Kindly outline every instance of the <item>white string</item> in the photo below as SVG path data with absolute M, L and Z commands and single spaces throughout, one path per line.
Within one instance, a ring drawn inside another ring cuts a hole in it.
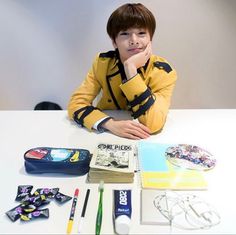
M 196 195 L 186 194 L 180 195 L 175 192 L 171 191 L 167 191 L 162 194 L 156 196 L 153 201 L 154 205 L 163 216 L 168 220 L 171 227 L 174 226 L 181 229 L 187 230 L 208 229 L 220 223 L 220 218 L 219 214 L 215 211 L 211 205 L 207 203 Z

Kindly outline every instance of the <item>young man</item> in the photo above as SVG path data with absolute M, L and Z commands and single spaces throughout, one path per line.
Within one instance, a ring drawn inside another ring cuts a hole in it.
M 118 136 L 133 139 L 143 139 L 160 130 L 164 126 L 177 76 L 175 70 L 162 58 L 152 54 L 152 38 L 155 31 L 156 23 L 153 15 L 143 4 L 127 4 L 123 5 L 113 12 L 110 17 L 107 24 L 107 31 L 112 41 L 115 50 L 104 53 L 100 53 L 95 59 L 93 65 L 84 81 L 71 97 L 68 107 L 69 117 L 80 125 L 92 130 L 102 131 L 107 130 Z M 110 117 L 101 110 L 108 110 L 117 109 L 130 110 L 131 114 L 134 119 L 138 119 L 139 123 L 133 120 L 116 120 L 115 117 Z M 91 104 L 100 91 L 102 89 L 102 96 L 96 108 Z

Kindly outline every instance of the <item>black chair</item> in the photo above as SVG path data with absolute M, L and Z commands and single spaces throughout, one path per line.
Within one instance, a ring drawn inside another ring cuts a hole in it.
M 34 110 L 62 110 L 62 107 L 61 109 L 60 105 L 57 104 L 52 102 L 46 101 L 45 101 L 38 103 L 34 108 Z

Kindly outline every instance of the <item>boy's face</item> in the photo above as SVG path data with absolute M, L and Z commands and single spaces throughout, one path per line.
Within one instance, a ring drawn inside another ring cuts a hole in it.
M 150 41 L 151 40 L 149 32 L 145 29 L 135 28 L 131 28 L 124 31 L 120 31 L 117 36 L 115 40 L 114 42 L 113 40 L 113 46 L 118 49 L 120 56 L 121 61 L 122 63 L 127 60 L 127 59 L 133 55 L 138 53 L 144 50 Z

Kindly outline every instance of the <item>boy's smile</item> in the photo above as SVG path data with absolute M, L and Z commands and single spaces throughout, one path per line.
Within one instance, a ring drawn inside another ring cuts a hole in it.
M 141 48 L 132 48 L 127 50 L 133 54 L 139 53 L 140 52 L 144 50 Z
M 120 31 L 115 40 L 113 43 L 114 47 L 118 49 L 120 56 L 121 61 L 122 63 L 130 57 L 145 50 L 146 47 L 150 41 L 150 35 L 148 31 L 149 30 L 137 28 L 131 28 L 124 31 Z

